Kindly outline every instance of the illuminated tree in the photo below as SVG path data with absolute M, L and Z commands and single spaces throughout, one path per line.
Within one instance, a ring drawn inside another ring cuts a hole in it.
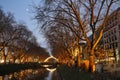
M 90 62 L 89 67 L 91 72 L 93 72 L 94 62 L 94 51 L 97 45 L 102 37 L 103 33 L 103 29 L 104 29 L 110 13 L 111 9 L 115 8 L 116 5 L 113 5 L 119 1 L 120 0 L 49 0 L 45 0 L 45 4 L 44 5 L 40 5 L 37 7 L 35 7 L 36 11 L 36 15 L 35 17 L 41 25 L 43 22 L 43 27 L 47 28 L 51 27 L 51 28 L 53 27 L 49 25 L 52 24 L 58 24 L 56 23 L 67 25 L 68 23 L 70 24 L 74 24 L 74 25 L 69 27 L 67 26 L 63 26 L 66 27 L 67 27 L 77 36 L 79 40 L 83 40 L 86 41 L 87 49 L 88 54 L 89 52 L 89 60 Z M 90 40 L 89 38 L 88 31 L 90 30 L 92 34 L 92 38 Z M 58 27 L 60 26 L 55 26 Z M 82 38 L 81 36 L 82 34 Z
M 4 55 L 2 56 L 4 60 L 4 63 L 6 63 L 6 57 L 7 57 L 7 54 L 9 50 L 8 50 L 8 47 L 6 51 L 6 48 L 9 45 L 9 43 L 11 40 L 13 40 L 13 37 L 12 37 L 13 35 L 11 37 L 12 31 L 13 31 L 13 26 L 12 25 L 16 22 L 14 21 L 14 16 L 11 13 L 4 13 L 4 11 L 0 8 L 0 47 L 1 47 L 1 50 L 0 51 L 2 51 L 3 53 L 2 55 Z M 6 52 L 7 51 L 7 52 Z

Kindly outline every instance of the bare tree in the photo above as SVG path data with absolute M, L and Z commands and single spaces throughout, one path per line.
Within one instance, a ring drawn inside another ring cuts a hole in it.
M 120 0 L 52 0 L 50 1 L 46 0 L 44 3 L 48 5 L 40 5 L 37 7 L 35 7 L 36 11 L 36 15 L 35 17 L 38 21 L 39 23 L 43 23 L 43 25 L 45 28 L 52 27 L 52 26 L 47 25 L 51 23 L 54 24 L 59 23 L 63 24 L 64 23 L 66 25 L 68 22 L 71 23 L 69 20 L 71 18 L 73 24 L 75 24 L 74 28 L 68 27 L 75 33 L 78 38 L 79 39 L 81 39 L 80 35 L 81 33 L 82 34 L 82 38 L 85 42 L 86 41 L 88 53 L 89 53 L 89 61 L 90 71 L 93 72 L 94 72 L 94 51 L 97 45 L 102 37 L 103 33 L 103 29 L 104 29 L 110 13 L 112 8 L 115 8 L 115 5 L 113 5 L 119 1 Z M 90 30 L 92 34 L 92 38 L 90 41 L 88 34 L 86 33 Z M 77 29 L 79 29 L 78 32 L 75 30 L 75 31 L 73 29 Z M 62 15 L 62 17 L 56 17 L 60 15 Z M 78 34 L 76 34 L 77 33 L 75 32 L 80 33 L 79 34 Z M 67 22 L 64 22 L 65 20 Z M 63 26 L 66 27 L 67 27 L 67 26 Z
M 11 13 L 7 13 L 7 14 L 2 11 L 4 10 L 0 9 L 0 45 L 1 43 L 0 47 L 1 45 L 1 50 L 3 53 L 4 62 L 6 63 L 6 59 L 8 51 L 7 53 L 6 50 L 5 50 L 7 46 L 8 46 L 10 41 L 12 38 L 11 34 L 13 30 L 13 24 L 15 23 L 14 18 L 14 17 Z
M 2 51 L 2 53 L 1 52 L 0 54 L 2 54 L 2 57 L 4 59 L 4 63 L 6 63 L 6 59 L 7 60 L 12 59 L 13 61 L 13 63 L 17 61 L 15 60 L 19 60 L 20 62 L 26 58 L 27 61 L 28 56 L 32 57 L 34 54 L 34 56 L 42 58 L 43 55 L 43 59 L 44 58 L 49 55 L 46 55 L 47 53 L 44 48 L 42 48 L 39 46 L 38 45 L 36 38 L 32 33 L 30 30 L 28 30 L 26 25 L 22 23 L 18 23 L 14 20 L 14 16 L 10 13 L 4 13 L 4 12 L 0 7 L 0 51 Z M 9 56 L 9 59 L 8 58 Z

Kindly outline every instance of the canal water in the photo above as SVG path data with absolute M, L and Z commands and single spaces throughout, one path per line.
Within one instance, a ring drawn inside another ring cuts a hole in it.
M 31 69 L 23 70 L 19 72 L 15 72 L 11 74 L 2 76 L 0 76 L 0 80 L 60 80 L 56 69 L 57 68 L 51 69 L 45 68 L 47 69 L 43 68 L 39 68 L 41 69 Z

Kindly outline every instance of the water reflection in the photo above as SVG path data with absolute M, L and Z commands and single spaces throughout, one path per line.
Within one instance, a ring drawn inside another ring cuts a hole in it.
M 56 68 L 51 69 L 53 68 L 49 69 L 49 68 L 44 69 L 46 68 L 42 68 L 35 70 L 33 69 L 23 70 L 19 72 L 15 72 L 11 74 L 2 76 L 0 76 L 0 80 L 53 80 L 53 77 L 55 80 L 59 80 L 58 79 L 56 76 L 56 72 L 57 74 Z
M 53 72 L 49 72 L 48 78 L 47 76 L 45 79 L 46 80 L 52 80 L 52 78 Z
M 33 70 L 33 69 L 24 70 L 19 72 L 15 72 L 15 73 L 3 76 L 0 76 L 0 80 L 45 80 L 45 77 L 47 77 L 49 71 L 47 71 L 47 70 L 42 68 L 42 69 Z
M 51 68 L 46 68 L 46 70 L 48 70 L 49 72 L 53 72 L 57 69 L 56 68 L 50 69 Z
M 49 69 L 51 68 L 47 68 L 45 69 L 49 71 L 49 73 L 46 79 L 47 80 L 52 80 L 52 77 L 53 73 L 56 69 L 57 68 Z

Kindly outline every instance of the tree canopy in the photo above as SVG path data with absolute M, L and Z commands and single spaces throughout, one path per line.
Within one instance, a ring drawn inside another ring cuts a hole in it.
M 87 51 L 89 54 L 90 68 L 93 72 L 94 60 L 94 51 L 99 42 L 102 37 L 103 33 L 103 30 L 108 19 L 110 13 L 114 10 L 116 6 L 115 4 L 119 3 L 119 0 L 43 0 L 45 1 L 41 1 L 41 4 L 37 6 L 35 6 L 35 13 L 36 11 L 35 20 L 36 18 L 39 24 L 40 22 L 41 27 L 45 33 L 45 34 L 49 40 L 52 46 L 58 44 L 62 46 L 62 48 L 67 48 L 66 50 L 71 55 L 74 53 L 71 51 L 74 51 L 76 46 L 78 47 L 80 41 L 86 41 Z M 89 36 L 88 32 L 91 32 L 93 38 L 89 39 L 90 34 Z
M 30 55 L 31 58 L 33 54 L 35 56 L 37 57 L 38 55 L 38 57 L 42 55 L 42 56 L 46 56 L 47 58 L 48 54 L 45 50 L 45 49 L 40 47 L 40 45 L 38 45 L 36 38 L 33 34 L 27 27 L 25 24 L 16 22 L 14 17 L 13 14 L 9 13 L 11 12 L 5 13 L 2 8 L 0 8 L 0 55 L 6 64 L 6 60 L 11 60 L 12 58 L 15 62 L 16 59 L 18 59 L 22 60 L 26 56 Z

